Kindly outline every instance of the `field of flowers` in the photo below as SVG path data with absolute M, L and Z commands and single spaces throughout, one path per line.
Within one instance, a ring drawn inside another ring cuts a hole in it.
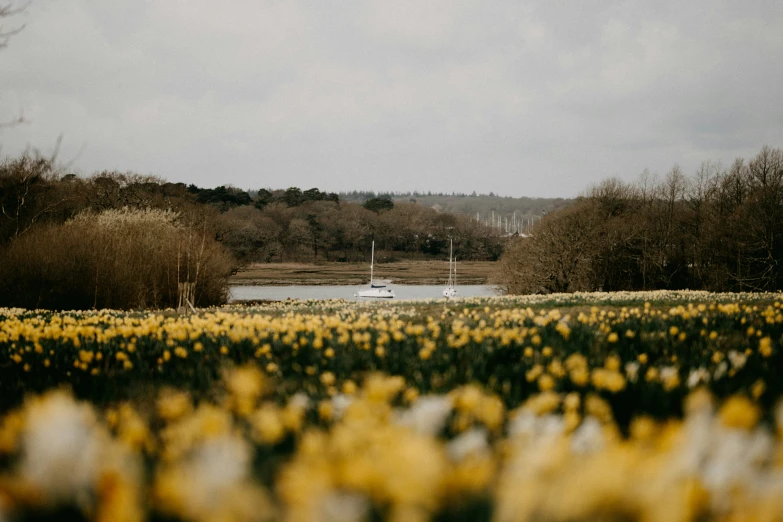
M 278 303 L 204 310 L 186 317 L 169 312 L 55 312 L 0 309 L 0 520 L 205 521 L 343 521 L 494 520 L 498 521 L 661 520 L 783 521 L 783 294 L 712 294 L 704 292 L 642 293 L 580 294 L 366 304 L 343 301 Z

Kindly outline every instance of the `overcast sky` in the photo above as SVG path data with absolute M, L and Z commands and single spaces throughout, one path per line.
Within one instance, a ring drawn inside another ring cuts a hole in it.
M 317 187 L 324 190 L 491 192 L 512 196 L 570 197 L 609 175 L 634 181 L 645 168 L 663 174 L 676 163 L 690 173 L 705 159 L 730 163 L 735 157 L 753 157 L 764 144 L 783 148 L 783 1 L 603 1 L 371 0 L 365 1 L 35 0 L 24 15 L 3 22 L 7 29 L 19 21 L 28 25 L 0 53 L 0 122 L 24 113 L 27 124 L 0 130 L 3 155 L 15 154 L 29 146 L 50 152 L 60 134 L 64 137 L 59 158 L 72 164 L 71 170 L 86 175 L 102 169 L 138 172 L 207 187 L 230 184 L 243 188 Z

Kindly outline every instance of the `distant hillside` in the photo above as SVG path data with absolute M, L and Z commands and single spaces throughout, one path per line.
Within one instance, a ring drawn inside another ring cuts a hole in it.
M 450 213 L 465 214 L 475 217 L 478 212 L 481 221 L 498 215 L 511 219 L 515 213 L 517 218 L 523 220 L 539 218 L 545 214 L 562 208 L 572 203 L 574 199 L 555 198 L 503 197 L 492 194 L 487 195 L 481 194 L 440 194 L 411 192 L 407 193 L 378 193 L 363 191 L 354 191 L 338 194 L 341 201 L 353 201 L 362 203 L 368 199 L 381 196 L 389 196 L 395 201 L 412 201 L 428 207 L 439 206 L 439 210 Z

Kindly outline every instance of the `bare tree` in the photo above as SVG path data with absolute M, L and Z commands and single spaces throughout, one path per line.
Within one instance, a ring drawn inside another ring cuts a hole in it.
M 783 150 L 766 146 L 748 163 L 748 186 L 751 193 L 751 207 L 747 208 L 744 221 L 747 225 L 749 234 L 748 260 L 753 267 L 753 287 L 768 290 L 779 286 L 783 272 L 780 265 L 783 249 L 781 238 L 783 227 L 780 222 L 783 218 Z
M 597 206 L 587 199 L 546 217 L 534 226 L 531 237 L 519 238 L 511 244 L 501 259 L 500 282 L 509 293 L 539 293 L 596 290 L 597 284 L 593 271 L 595 260 L 601 249 L 598 245 L 601 241 L 603 224 L 605 220 Z
M 3 20 L 11 18 L 23 12 L 28 7 L 29 2 L 22 5 L 16 5 L 15 2 L 8 2 L 0 4 L 0 49 L 7 47 L 10 38 L 23 30 L 26 24 L 13 24 L 10 29 L 6 29 L 2 23 Z
M 24 29 L 25 24 L 21 23 L 11 23 L 10 28 L 6 28 L 3 22 L 9 20 L 23 12 L 29 6 L 29 2 L 19 5 L 12 1 L 8 2 L 0 3 L 0 50 L 6 48 L 12 36 L 16 35 Z M 9 121 L 0 121 L 0 129 L 21 123 L 25 120 L 21 112 L 19 116 Z
M 606 290 L 703 288 L 718 291 L 783 290 L 783 150 L 764 146 L 750 162 L 738 159 L 725 171 L 716 163 L 704 162 L 690 179 L 675 165 L 660 183 L 651 183 L 648 172 L 630 189 L 616 179 L 609 179 L 589 190 L 569 211 L 559 211 L 547 217 L 529 240 L 511 246 L 504 255 L 502 266 L 507 287 L 512 291 L 535 291 L 537 285 L 549 290 L 573 291 L 579 288 L 602 288 Z

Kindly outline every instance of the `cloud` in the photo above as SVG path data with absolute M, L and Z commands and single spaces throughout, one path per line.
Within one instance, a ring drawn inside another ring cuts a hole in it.
M 513 195 L 572 196 L 608 174 L 632 180 L 645 168 L 661 172 L 678 162 L 688 171 L 707 158 L 728 163 L 736 156 L 752 156 L 762 145 L 783 146 L 783 108 L 777 90 L 783 75 L 775 60 L 783 50 L 783 7 L 777 2 L 754 0 L 741 5 L 727 1 L 662 2 L 586 0 L 580 3 L 447 1 L 290 2 L 241 0 L 222 6 L 204 0 L 92 2 L 88 0 L 37 0 L 25 14 L 29 26 L 0 55 L 3 89 L 0 93 L 0 118 L 23 110 L 30 124 L 1 131 L 3 153 L 15 153 L 30 145 L 47 149 L 61 133 L 64 137 L 63 157 L 85 174 L 101 169 L 132 170 L 205 186 L 229 183 L 245 188 L 297 186 L 339 189 L 480 191 Z

